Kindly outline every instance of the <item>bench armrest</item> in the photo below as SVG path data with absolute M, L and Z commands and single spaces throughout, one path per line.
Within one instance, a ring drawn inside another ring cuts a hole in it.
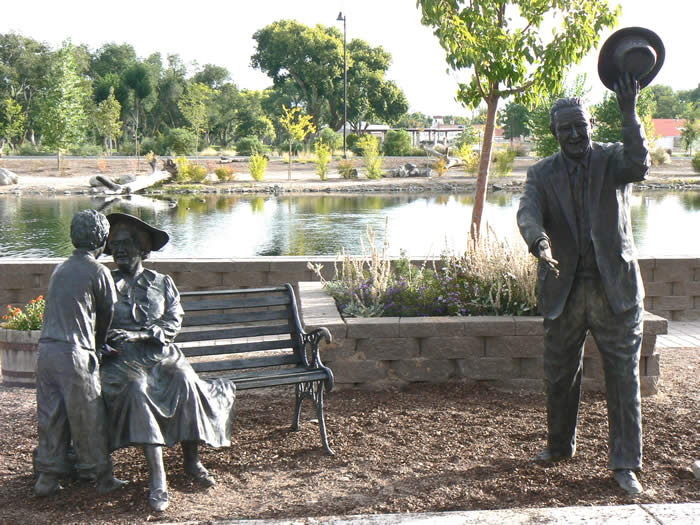
M 312 352 L 312 361 L 311 365 L 315 368 L 325 368 L 320 357 L 320 343 L 323 338 L 328 344 L 332 342 L 332 336 L 328 329 L 324 327 L 319 328 L 315 329 L 308 333 L 303 333 L 302 336 L 304 345 L 310 345 Z

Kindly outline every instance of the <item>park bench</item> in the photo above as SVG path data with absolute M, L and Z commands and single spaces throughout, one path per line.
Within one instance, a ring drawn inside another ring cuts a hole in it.
M 181 300 L 185 313 L 182 330 L 175 340 L 191 363 L 195 371 L 203 377 L 219 377 L 233 380 L 237 391 L 285 385 L 295 385 L 296 401 L 292 430 L 298 430 L 302 401 L 307 398 L 313 402 L 316 410 L 323 445 L 328 454 L 334 455 L 328 443 L 324 415 L 323 393 L 332 389 L 334 380 L 332 371 L 321 362 L 318 346 L 323 338 L 330 344 L 331 336 L 328 330 L 322 327 L 306 333 L 301 326 L 293 288 L 289 283 L 282 286 L 264 288 L 181 292 Z

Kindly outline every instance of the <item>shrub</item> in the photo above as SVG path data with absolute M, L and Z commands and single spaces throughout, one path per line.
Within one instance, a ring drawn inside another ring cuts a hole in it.
M 650 154 L 652 166 L 657 166 L 662 165 L 670 161 L 670 157 L 667 152 L 667 151 L 662 148 L 655 148 Z
M 49 150 L 42 146 L 36 146 L 28 142 L 24 142 L 19 148 L 19 154 L 29 156 L 41 156 L 56 155 L 56 151 Z
M 331 152 L 341 147 L 342 147 L 342 135 L 335 132 L 332 128 L 326 127 L 320 131 L 318 140 L 322 142 L 331 149 Z
M 146 137 L 141 141 L 140 146 L 141 151 L 153 151 L 156 155 L 163 156 L 168 153 L 168 145 L 167 136 L 158 134 L 160 135 L 153 137 Z M 181 151 L 182 154 L 189 153 L 189 151 L 185 151 Z
M 471 174 L 475 174 L 478 170 L 479 160 L 479 156 L 473 149 L 471 145 L 465 143 L 460 146 L 457 150 L 457 154 L 462 161 L 464 172 Z
M 354 133 L 349 133 L 346 138 L 346 147 L 350 150 L 357 155 L 361 155 L 362 153 L 360 149 L 357 144 L 360 139 L 358 135 Z
M 298 155 L 303 152 L 305 147 L 304 142 L 295 139 L 292 143 L 292 153 L 294 156 Z M 285 153 L 285 155 L 289 155 L 289 140 L 280 143 L 279 145 L 280 151 Z
M 182 128 L 171 128 L 167 135 L 166 142 L 168 151 L 175 155 L 195 154 L 196 146 L 197 141 L 194 133 L 188 129 Z
M 235 171 L 233 167 L 229 165 L 224 165 L 226 166 L 221 166 L 215 169 L 214 172 L 220 182 L 227 182 L 231 181 L 235 179 L 235 174 L 234 176 Z
M 255 154 L 264 154 L 264 146 L 257 136 L 249 136 L 239 139 L 235 144 L 235 148 L 239 156 L 240 155 L 247 156 Z
M 254 180 L 259 182 L 263 180 L 268 161 L 267 157 L 264 156 L 257 153 L 254 153 L 250 158 L 249 164 L 251 175 Z
M 497 176 L 507 176 L 512 170 L 513 162 L 516 156 L 516 152 L 509 149 L 498 149 L 493 156 L 494 160 L 494 169 Z
M 316 171 L 321 180 L 327 180 L 328 170 L 329 170 L 328 165 L 332 157 L 332 151 L 330 146 L 319 140 L 315 145 L 315 150 L 316 158 L 315 162 L 316 166 Z
M 439 176 L 443 176 L 447 171 L 447 163 L 445 158 L 441 157 L 434 162 L 433 167 L 433 168 Z
M 43 322 L 43 318 L 45 306 L 45 302 L 44 297 L 40 295 L 35 299 L 31 300 L 23 309 L 8 305 L 6 314 L 2 316 L 3 321 L 2 326 L 8 329 L 31 331 L 41 329 Z
M 178 167 L 177 182 L 180 183 L 187 183 L 191 182 L 196 183 L 201 183 L 205 178 L 207 174 L 207 169 L 203 166 L 190 162 L 185 156 L 177 157 L 175 161 Z
M 81 145 L 70 149 L 70 154 L 80 156 L 100 156 L 104 154 L 103 148 L 100 146 L 92 144 L 83 144 Z
M 424 157 L 428 156 L 427 155 L 426 151 L 422 148 L 413 148 L 410 153 L 410 156 Z
M 354 161 L 350 159 L 344 159 L 339 161 L 339 165 L 338 170 L 341 176 L 345 179 L 350 179 L 357 178 L 357 172 Z
M 696 173 L 700 173 L 700 152 L 696 152 L 691 161 L 691 162 L 693 169 Z
M 445 254 L 437 264 L 417 266 L 410 263 L 404 254 L 392 265 L 387 255 L 388 249 L 386 241 L 381 252 L 376 248 L 374 233 L 368 226 L 367 236 L 370 253 L 366 254 L 364 241 L 362 245 L 362 253 L 358 258 L 342 253 L 340 269 L 338 263 L 333 281 L 326 281 L 321 274 L 321 266 L 309 263 L 308 267 L 319 276 L 329 294 L 334 297 L 340 311 L 346 317 L 451 315 L 456 316 L 487 315 L 535 315 L 537 301 L 535 288 L 536 280 L 536 259 L 525 250 L 514 250 L 506 243 L 498 242 L 492 231 L 481 236 L 477 245 L 469 244 L 469 248 L 463 255 Z
M 372 179 L 378 179 L 382 177 L 382 157 L 379 153 L 379 142 L 378 138 L 370 135 L 365 135 L 357 142 L 357 146 L 361 152 L 367 172 L 367 178 Z
M 386 135 L 383 145 L 383 151 L 386 156 L 406 156 L 410 154 L 412 150 L 411 135 L 406 130 L 400 129 L 402 130 L 389 130 Z

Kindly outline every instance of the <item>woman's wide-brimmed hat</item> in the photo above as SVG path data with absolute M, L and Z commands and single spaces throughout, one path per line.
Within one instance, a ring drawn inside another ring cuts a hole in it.
M 657 34 L 648 29 L 640 27 L 629 27 L 618 30 L 605 41 L 600 51 L 598 61 L 598 74 L 603 84 L 609 89 L 614 91 L 614 84 L 620 77 L 622 73 L 630 73 L 637 79 L 640 88 L 647 86 L 657 74 L 664 62 L 665 56 L 665 49 L 663 43 Z
M 150 235 L 152 245 L 151 248 L 154 252 L 160 249 L 169 241 L 169 237 L 168 233 L 153 226 L 132 215 L 116 212 L 107 215 L 107 220 L 109 221 L 111 230 L 120 224 L 127 224 L 140 229 Z M 107 245 L 104 252 L 105 254 L 110 255 L 111 251 Z

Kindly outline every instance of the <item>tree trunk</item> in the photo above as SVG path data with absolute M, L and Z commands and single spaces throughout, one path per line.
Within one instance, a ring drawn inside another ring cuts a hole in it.
M 288 180 L 291 181 L 291 174 L 292 154 L 292 142 L 293 138 L 290 136 L 289 148 L 289 152 L 288 175 Z
M 483 143 L 480 158 L 470 230 L 470 234 L 474 243 L 478 240 L 480 233 L 481 222 L 485 200 L 486 201 L 492 146 L 495 128 L 495 121 L 498 102 L 499 98 L 495 95 L 491 95 L 487 101 L 487 116 L 484 130 Z

